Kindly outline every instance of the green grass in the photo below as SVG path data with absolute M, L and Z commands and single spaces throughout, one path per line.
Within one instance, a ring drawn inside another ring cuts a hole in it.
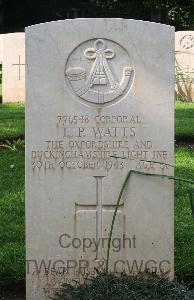
M 0 285 L 22 280 L 24 277 L 24 209 L 24 152 L 14 152 L 10 150 L 0 150 Z
M 181 138 L 184 140 L 190 140 L 191 138 L 194 139 L 194 103 L 182 102 L 178 102 L 177 100 L 175 107 L 175 133 L 176 137 L 180 140 Z
M 0 104 L 0 139 L 11 139 L 16 138 L 16 139 L 21 136 L 24 136 L 24 105 L 20 103 L 18 104 L 13 103 L 10 103 L 6 104 Z
M 179 278 L 186 280 L 187 278 L 190 282 L 194 277 L 194 218 L 192 217 L 191 210 L 189 202 L 188 189 L 192 186 L 184 183 L 175 183 L 175 190 L 175 262 L 176 272 Z M 175 173 L 177 177 L 186 178 L 194 181 L 194 150 L 186 148 L 180 147 L 176 149 L 176 166 Z M 193 196 L 194 199 L 194 193 Z
M 194 290 L 190 290 L 185 286 L 180 284 L 176 281 L 170 282 L 166 280 L 152 276 L 148 276 L 148 274 L 144 274 L 144 276 L 134 276 L 136 277 L 122 275 L 120 276 L 116 276 L 112 274 L 108 276 L 105 274 L 100 274 L 95 278 L 90 279 L 92 280 L 88 280 L 83 284 L 78 286 L 66 284 L 60 289 L 56 291 L 56 294 L 53 300 L 121 300 L 165 300 L 189 300 L 194 299 Z
M 0 99 L 2 99 L 2 83 L 0 81 Z

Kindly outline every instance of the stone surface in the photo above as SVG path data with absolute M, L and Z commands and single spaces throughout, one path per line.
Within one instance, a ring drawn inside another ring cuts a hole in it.
M 2 64 L 3 58 L 3 34 L 0 34 L 0 64 Z
M 194 31 L 179 31 L 175 33 L 175 59 L 176 81 L 176 86 L 175 84 L 176 92 L 179 94 L 189 101 L 194 101 Z
M 27 280 L 27 300 L 47 299 L 62 282 L 72 283 L 76 280 L 82 282 L 83 278 L 95 274 L 94 267 L 103 269 L 107 251 L 107 240 L 117 199 L 123 183 L 130 169 L 144 173 L 173 175 L 173 167 L 166 164 L 173 165 L 174 149 L 174 28 L 166 25 L 133 20 L 115 19 L 76 19 L 47 23 L 26 28 L 27 65 L 26 80 L 27 89 L 26 118 L 26 225 Z M 173 277 L 174 236 L 173 223 L 173 180 L 133 173 L 126 186 L 116 218 L 111 246 L 109 270 L 131 274 L 148 269 L 157 273 L 168 272 L 167 276 Z
M 25 102 L 25 34 L 22 32 L 15 33 L 3 34 L 3 57 L 2 80 L 2 85 L 3 103 L 8 102 Z

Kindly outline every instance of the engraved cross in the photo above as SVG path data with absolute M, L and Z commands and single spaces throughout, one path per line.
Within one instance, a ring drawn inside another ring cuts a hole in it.
M 11 65 L 16 66 L 20 67 L 19 68 L 18 70 L 19 72 L 18 76 L 19 74 L 19 78 L 17 79 L 21 80 L 21 66 L 25 66 L 25 64 L 22 64 L 21 61 L 21 55 L 19 55 L 19 62 Z
M 103 204 L 103 178 L 106 176 L 92 176 L 95 178 L 96 182 L 96 204 L 79 204 L 75 203 L 75 210 L 76 214 L 81 211 L 84 212 L 89 211 L 93 212 L 94 210 L 96 213 L 96 240 L 97 244 L 100 240 L 99 247 L 97 249 L 96 256 L 95 260 L 103 260 L 102 249 L 102 245 L 103 231 L 102 227 L 103 225 L 102 215 L 104 211 L 110 211 L 114 212 L 116 205 L 107 205 Z M 119 207 L 123 209 L 123 205 Z

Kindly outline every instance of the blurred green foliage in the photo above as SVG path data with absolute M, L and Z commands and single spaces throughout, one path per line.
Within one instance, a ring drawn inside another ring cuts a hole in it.
M 5 33 L 3 32 L 21 31 L 27 26 L 39 23 L 62 19 L 82 17 L 89 18 L 111 17 L 122 18 L 137 19 L 164 23 L 168 23 L 175 26 L 177 30 L 188 29 L 193 29 L 193 15 L 194 0 L 138 0 L 76 0 L 69 1 L 65 0 L 22 0 L 18 1 L 12 0 L 0 0 L 0 9 L 2 16 L 2 23 L 0 28 L 0 32 Z

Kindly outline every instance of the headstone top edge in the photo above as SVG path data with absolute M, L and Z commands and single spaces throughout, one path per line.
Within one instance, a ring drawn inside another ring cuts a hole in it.
M 154 22 L 141 20 L 133 19 L 115 18 L 76 18 L 74 19 L 67 19 L 54 21 L 41 23 L 25 27 L 25 31 L 26 33 L 30 30 L 32 30 L 41 26 L 41 27 L 44 26 L 53 24 L 66 23 L 70 23 L 79 21 L 95 22 L 100 22 L 104 21 L 109 22 L 117 20 L 123 22 L 127 23 L 128 22 L 141 23 L 148 24 L 154 26 L 161 27 L 175 31 L 175 27 L 170 25 Z
M 19 32 L 15 32 L 7 33 L 0 34 L 5 37 L 8 36 L 19 34 L 25 34 L 25 32 L 23 31 Z
M 179 34 L 192 33 L 194 32 L 193 30 L 184 30 L 180 31 L 175 31 L 175 34 L 178 35 Z

